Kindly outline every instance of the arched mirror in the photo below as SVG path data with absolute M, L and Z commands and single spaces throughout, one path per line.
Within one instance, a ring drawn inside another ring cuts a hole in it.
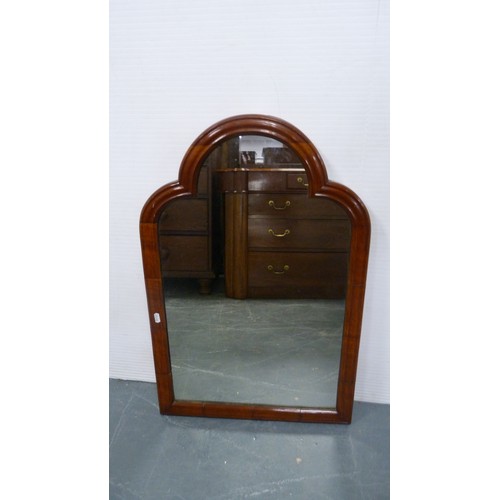
M 258 115 L 241 115 L 218 122 L 198 137 L 186 153 L 179 171 L 179 180 L 166 185 L 154 193 L 145 204 L 141 217 L 141 237 L 160 410 L 165 414 L 318 422 L 347 423 L 351 421 L 369 245 L 370 225 L 367 211 L 360 199 L 348 188 L 328 180 L 323 162 L 313 144 L 295 127 L 277 118 Z

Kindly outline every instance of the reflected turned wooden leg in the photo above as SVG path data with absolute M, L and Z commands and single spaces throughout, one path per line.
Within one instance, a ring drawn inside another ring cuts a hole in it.
M 200 279 L 198 280 L 199 284 L 199 293 L 204 295 L 211 294 L 211 291 L 213 279 L 209 278 L 207 279 Z

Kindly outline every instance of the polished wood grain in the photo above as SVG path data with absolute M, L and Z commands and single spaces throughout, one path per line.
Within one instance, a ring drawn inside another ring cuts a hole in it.
M 322 159 L 313 144 L 303 133 L 290 123 L 274 117 L 262 115 L 240 115 L 222 120 L 209 127 L 192 144 L 184 157 L 179 170 L 179 180 L 165 185 L 152 194 L 144 206 L 140 220 L 144 272 L 152 339 L 160 412 L 164 414 L 233 418 L 280 420 L 303 422 L 351 423 L 357 367 L 370 240 L 370 220 L 366 208 L 358 196 L 349 188 L 329 180 Z M 158 224 L 161 212 L 171 200 L 197 194 L 197 178 L 204 160 L 211 151 L 229 139 L 240 134 L 268 135 L 287 145 L 300 160 L 307 176 L 307 185 L 296 189 L 305 189 L 309 197 L 335 201 L 348 216 L 351 227 L 344 327 L 342 343 L 336 408 L 312 408 L 187 401 L 176 400 L 174 395 L 162 285 L 161 260 L 158 242 Z M 159 323 L 155 319 L 155 312 L 159 315 Z

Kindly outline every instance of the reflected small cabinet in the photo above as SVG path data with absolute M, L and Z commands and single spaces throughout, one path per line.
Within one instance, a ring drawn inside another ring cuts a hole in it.
M 213 170 L 207 161 L 200 170 L 197 186 L 197 194 L 193 197 L 186 197 L 174 200 L 163 210 L 159 220 L 160 255 L 162 266 L 162 273 L 164 278 L 196 278 L 199 282 L 199 291 L 203 294 L 210 294 L 212 281 L 221 273 L 222 259 L 220 244 L 221 223 L 220 218 L 220 198 L 214 190 Z
M 332 200 L 321 198 L 310 198 L 307 193 L 308 184 L 305 170 L 301 168 L 283 168 L 277 167 L 220 170 L 222 188 L 225 196 L 225 217 L 226 223 L 225 256 L 226 295 L 235 298 L 345 298 L 350 239 L 350 223 L 344 210 Z

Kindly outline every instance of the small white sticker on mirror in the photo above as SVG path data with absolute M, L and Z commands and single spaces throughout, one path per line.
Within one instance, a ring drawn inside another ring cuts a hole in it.
M 155 323 L 160 323 L 160 314 L 156 312 L 155 314 L 154 312 L 154 317 Z

